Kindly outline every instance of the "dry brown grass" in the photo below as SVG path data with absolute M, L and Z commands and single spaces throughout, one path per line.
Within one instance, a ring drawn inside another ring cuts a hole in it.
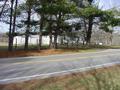
M 91 49 L 84 50 L 70 49 L 56 49 L 58 50 L 54 49 L 48 49 L 46 50 L 39 50 L 41 51 L 36 50 L 24 51 L 11 51 L 13 52 L 5 51 L 0 51 L 0 58 L 9 57 L 20 57 L 33 56 L 44 56 L 58 54 L 70 53 L 77 52 L 88 52 L 97 51 L 94 49 L 95 50 Z

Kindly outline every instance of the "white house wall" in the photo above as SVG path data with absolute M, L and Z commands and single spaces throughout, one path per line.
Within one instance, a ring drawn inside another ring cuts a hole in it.
M 16 45 L 14 44 L 20 45 L 24 45 L 25 43 L 25 36 L 18 36 L 14 37 L 14 39 L 13 44 Z M 33 35 L 29 37 L 29 41 L 28 41 L 30 45 L 37 45 L 39 42 L 39 36 L 37 35 Z M 49 40 L 50 42 L 49 36 L 43 36 L 42 39 L 42 45 L 49 45 Z

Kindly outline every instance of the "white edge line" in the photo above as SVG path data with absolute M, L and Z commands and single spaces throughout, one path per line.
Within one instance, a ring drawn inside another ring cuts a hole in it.
M 58 74 L 70 74 L 70 73 L 75 73 L 75 72 L 83 72 L 83 71 L 91 70 L 91 69 L 98 69 L 98 68 L 102 68 L 102 67 L 108 67 L 108 66 L 112 66 L 112 65 L 119 65 L 120 64 L 120 62 L 108 63 L 107 64 L 96 65 L 96 66 L 89 66 L 89 67 L 85 67 L 85 68 L 79 68 L 79 69 L 64 70 L 64 71 L 60 71 L 60 72 L 47 73 L 47 74 L 37 74 L 37 75 L 32 75 L 32 76 L 16 77 L 16 78 L 3 79 L 3 80 L 0 80 L 0 85 L 1 83 L 19 82 L 19 81 L 17 81 L 17 80 L 22 80 L 23 81 L 34 79 L 38 77 L 43 79 L 43 78 L 52 77 L 52 76 L 58 76 Z M 16 80 L 16 81 L 15 81 Z

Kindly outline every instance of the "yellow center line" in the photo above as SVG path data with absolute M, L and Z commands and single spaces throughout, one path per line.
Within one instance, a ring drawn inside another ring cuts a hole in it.
M 79 57 L 75 58 L 76 57 L 72 58 L 67 58 L 61 59 L 47 60 L 42 61 L 44 60 L 40 61 L 31 61 L 23 62 L 11 63 L 14 64 L 29 64 L 42 63 L 46 63 L 53 62 L 57 62 L 70 61 L 77 61 L 83 59 L 87 59 L 100 57 L 111 56 L 116 55 L 120 55 L 120 54 L 106 54 L 108 55 L 104 55 L 90 56 Z

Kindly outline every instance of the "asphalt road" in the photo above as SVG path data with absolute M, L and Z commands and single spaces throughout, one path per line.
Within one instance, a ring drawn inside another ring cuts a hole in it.
M 109 66 L 115 64 L 120 64 L 120 49 L 108 49 L 110 50 L 98 51 L 100 52 L 82 53 L 67 54 L 57 55 L 46 56 L 34 57 L 29 57 L 11 58 L 1 58 L 0 61 L 0 84 L 15 82 L 25 81 L 27 80 L 40 78 L 44 78 L 48 77 L 61 75 L 64 74 L 68 74 L 70 73 L 83 71 L 88 70 L 92 68 L 97 68 L 105 66 Z

